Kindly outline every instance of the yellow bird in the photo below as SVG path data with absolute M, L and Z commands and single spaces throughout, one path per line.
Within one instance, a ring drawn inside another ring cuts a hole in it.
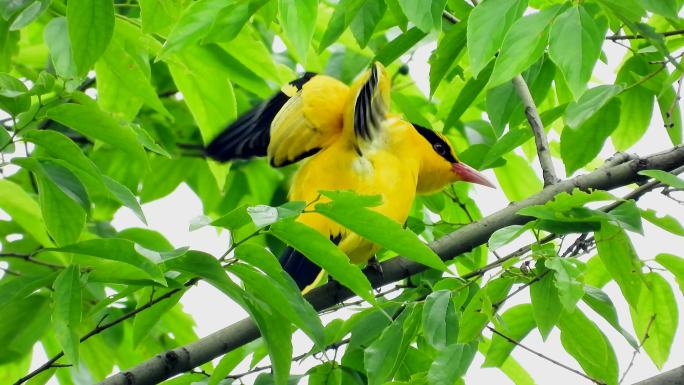
M 244 114 L 208 145 L 206 154 L 219 161 L 225 161 L 266 155 L 275 168 L 303 160 L 293 179 L 289 194 L 289 200 L 310 202 L 319 198 L 319 190 L 352 190 L 361 195 L 381 195 L 383 204 L 371 208 L 403 224 L 406 220 L 416 194 L 434 192 L 458 180 L 493 186 L 480 173 L 460 161 L 446 138 L 432 130 L 409 123 L 396 114 L 389 114 L 391 81 L 381 63 L 375 63 L 350 86 L 330 77 L 309 73 L 285 86 L 278 94 Z M 379 247 L 318 213 L 303 213 L 298 219 L 338 243 L 338 247 L 347 254 L 353 263 L 366 263 L 375 253 Z M 288 248 L 280 258 L 282 266 L 294 279 L 301 290 L 315 281 L 321 269 L 295 250 Z

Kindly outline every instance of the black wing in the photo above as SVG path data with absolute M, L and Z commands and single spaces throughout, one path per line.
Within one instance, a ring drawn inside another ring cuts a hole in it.
M 257 105 L 241 116 L 227 127 L 205 148 L 206 155 L 218 161 L 225 162 L 236 159 L 247 159 L 253 157 L 266 156 L 270 138 L 270 129 L 272 121 L 276 115 L 290 98 L 280 90 L 270 99 Z M 317 73 L 307 72 L 300 78 L 289 83 L 299 89 Z

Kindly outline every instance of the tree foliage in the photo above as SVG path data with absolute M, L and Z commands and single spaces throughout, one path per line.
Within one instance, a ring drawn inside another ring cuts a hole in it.
M 498 367 L 517 384 L 534 383 L 529 374 L 509 354 L 535 328 L 545 339 L 558 327 L 562 345 L 592 381 L 615 385 L 626 363 L 618 363 L 612 343 L 594 320 L 601 316 L 635 348 L 641 346 L 659 369 L 668 359 L 678 320 L 676 298 L 684 285 L 684 258 L 669 254 L 637 255 L 630 234 L 642 232 L 642 218 L 678 236 L 684 236 L 677 214 L 659 213 L 602 191 L 577 191 L 519 212 L 533 221 L 495 231 L 488 244 L 443 262 L 426 244 L 482 217 L 475 195 L 461 183 L 416 200 L 405 228 L 369 209 L 379 201 L 347 192 L 323 192 L 331 202 L 285 202 L 289 179 L 296 166 L 276 170 L 260 159 L 223 165 L 207 161 L 199 149 L 244 111 L 270 95 L 304 68 L 349 82 L 376 59 L 393 74 L 392 108 L 409 120 L 445 133 L 465 162 L 481 170 L 492 169 L 505 196 L 513 202 L 540 192 L 544 184 L 533 166 L 537 150 L 528 120 L 533 103 L 549 138 L 548 150 L 568 175 L 600 165 L 600 153 L 611 145 L 622 151 L 664 129 L 673 146 L 682 142 L 681 91 L 682 0 L 339 0 L 0 0 L 0 212 L 6 214 L 0 222 L 0 380 L 42 384 L 55 376 L 61 384 L 93 383 L 169 349 L 197 340 L 192 315 L 185 313 L 178 300 L 200 280 L 207 281 L 248 312 L 264 337 L 227 354 L 215 365 L 206 362 L 201 373 L 185 373 L 167 384 L 224 384 L 239 363 L 248 359 L 252 368 L 268 354 L 273 373 L 259 373 L 255 383 L 293 384 L 306 375 L 310 384 L 459 384 L 478 351 L 487 366 Z M 318 212 L 384 247 L 379 254 L 381 261 L 399 254 L 431 268 L 409 279 L 393 296 L 374 295 L 366 277 L 326 238 L 294 220 L 304 209 Z M 147 226 L 142 204 L 165 197 L 185 182 L 201 200 L 204 213 L 189 228 L 212 226 L 230 231 L 232 242 L 221 257 L 177 246 Z M 275 259 L 285 245 L 294 246 L 366 302 L 349 316 L 324 323 Z M 293 351 L 291 333 L 300 328 L 314 343 L 311 354 L 333 348 L 343 352 L 303 373 L 290 373 Z M 595 82 L 597 63 L 606 60 L 606 48 L 619 43 L 626 48 L 614 83 Z M 491 268 L 497 249 L 513 243 L 525 233 L 537 239 L 528 251 Z M 667 194 L 684 188 L 683 180 L 663 170 L 643 171 Z M 614 281 L 632 310 L 631 321 L 619 317 L 612 299 L 601 288 Z M 434 45 L 427 74 L 409 72 L 417 50 Z M 134 211 L 140 226 L 117 230 L 110 221 L 121 208 Z M 28 371 L 36 343 L 55 359 L 35 371 Z M 529 285 L 531 303 L 508 307 L 505 300 Z M 513 81 L 519 74 L 533 97 L 526 104 Z M 576 242 L 542 241 L 550 235 L 566 237 Z M 665 127 L 651 125 L 652 114 L 660 114 Z M 679 291 L 662 278 L 672 274 L 680 285 Z M 609 210 L 599 210 L 596 201 L 612 205 Z

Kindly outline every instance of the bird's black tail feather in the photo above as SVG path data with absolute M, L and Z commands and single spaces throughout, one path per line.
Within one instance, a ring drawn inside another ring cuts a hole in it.
M 293 278 L 300 290 L 302 290 L 313 283 L 321 271 L 321 268 L 312 262 L 302 254 L 291 247 L 287 247 L 280 256 L 279 261 L 284 270 Z

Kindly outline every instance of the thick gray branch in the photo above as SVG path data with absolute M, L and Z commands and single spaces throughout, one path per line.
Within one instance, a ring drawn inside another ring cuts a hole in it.
M 533 219 L 516 214 L 521 208 L 545 203 L 561 192 L 569 192 L 576 188 L 584 190 L 592 189 L 609 190 L 646 179 L 636 173 L 641 170 L 652 169 L 671 170 L 684 164 L 684 146 L 679 146 L 667 151 L 619 164 L 615 162 L 590 173 L 557 183 L 522 201 L 513 203 L 501 210 L 477 222 L 464 226 L 429 245 L 445 260 L 449 260 L 482 244 L 486 243 L 493 232 L 501 228 L 516 224 L 523 224 Z M 250 319 L 244 319 L 190 344 L 158 355 L 126 371 L 114 375 L 102 381 L 100 385 L 132 385 L 155 384 L 173 376 L 190 370 L 196 367 L 258 338 L 260 334 L 254 322 Z M 374 268 L 365 272 L 374 288 L 398 281 L 425 270 L 425 266 L 401 257 L 396 257 L 382 264 L 382 276 Z M 353 296 L 352 292 L 333 281 L 306 294 L 307 299 L 319 312 Z
M 523 104 L 525 114 L 533 132 L 535 139 L 536 147 L 543 174 L 544 186 L 546 187 L 554 184 L 558 181 L 550 154 L 549 147 L 544 128 L 536 106 L 527 84 L 521 75 L 516 75 L 512 81 L 517 92 Z
M 644 380 L 634 384 L 635 385 L 684 385 L 684 365 L 669 371 Z

